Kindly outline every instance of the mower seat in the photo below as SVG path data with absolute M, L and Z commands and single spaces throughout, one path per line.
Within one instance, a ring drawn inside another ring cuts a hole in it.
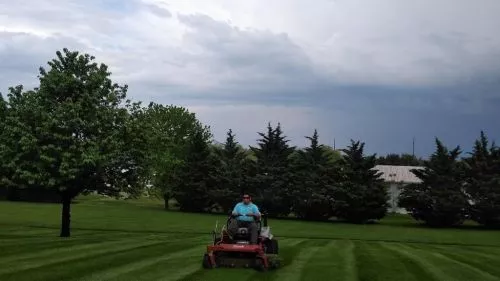
M 240 227 L 237 232 L 234 238 L 243 240 L 247 240 L 250 239 L 249 230 L 248 228 L 244 227 Z

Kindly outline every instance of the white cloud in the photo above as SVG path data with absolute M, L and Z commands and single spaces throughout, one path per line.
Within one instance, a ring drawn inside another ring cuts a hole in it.
M 409 2 L 392 0 L 367 1 L 349 0 L 318 0 L 313 3 L 295 0 L 260 1 L 256 0 L 242 1 L 217 0 L 206 1 L 133 0 L 124 2 L 111 0 L 70 1 L 56 0 L 41 2 L 33 0 L 0 4 L 0 9 L 8 12 L 0 20 L 0 30 L 11 32 L 25 32 L 42 38 L 63 36 L 71 38 L 87 47 L 85 51 L 91 51 L 114 67 L 116 74 L 133 82 L 151 80 L 159 82 L 201 87 L 212 87 L 229 81 L 245 79 L 246 73 L 233 73 L 234 63 L 249 65 L 267 57 L 258 57 L 257 53 L 272 54 L 283 52 L 282 58 L 289 63 L 301 63 L 307 68 L 313 67 L 336 83 L 351 83 L 401 85 L 421 85 L 451 83 L 470 78 L 477 72 L 499 71 L 500 37 L 495 27 L 500 26 L 500 2 L 493 0 L 470 1 L 454 0 Z M 231 57 L 232 61 L 224 60 L 214 61 L 212 56 Z M 245 53 L 252 53 L 246 57 L 254 62 L 245 61 Z M 199 77 L 193 81 L 185 76 Z M 284 40 L 290 41 L 289 45 L 282 45 Z

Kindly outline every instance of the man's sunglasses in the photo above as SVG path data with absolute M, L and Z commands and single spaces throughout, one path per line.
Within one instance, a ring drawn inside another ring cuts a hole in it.
M 250 199 L 250 197 L 248 196 L 244 196 L 243 199 Z

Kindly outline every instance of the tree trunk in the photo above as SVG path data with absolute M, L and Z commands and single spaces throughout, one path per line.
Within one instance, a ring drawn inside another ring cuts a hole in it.
M 169 210 L 169 202 L 170 196 L 166 194 L 163 195 L 164 202 L 164 206 L 165 210 Z
M 62 198 L 62 207 L 61 224 L 61 228 L 60 237 L 70 237 L 70 217 L 71 197 L 68 195 L 63 193 Z

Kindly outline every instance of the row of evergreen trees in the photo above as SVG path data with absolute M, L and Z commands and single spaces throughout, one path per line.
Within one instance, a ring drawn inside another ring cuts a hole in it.
M 424 162 L 424 168 L 412 171 L 423 182 L 406 186 L 400 196 L 399 206 L 407 209 L 414 218 L 432 226 L 455 226 L 463 224 L 465 220 L 471 219 L 487 227 L 500 227 L 500 148 L 493 143 L 490 145 L 485 133 L 481 132 L 480 138 L 476 140 L 473 150 L 467 158 L 459 159 L 462 152 L 459 146 L 451 150 L 445 147 L 440 141 L 436 140 L 436 150 L 429 160 Z
M 266 133 L 261 133 L 257 145 L 247 150 L 238 144 L 233 133 L 229 129 L 226 142 L 221 146 L 213 146 L 199 138 L 193 140 L 188 147 L 186 162 L 176 182 L 172 186 L 172 194 L 182 211 L 209 212 L 217 210 L 227 212 L 239 201 L 242 193 L 250 193 L 259 207 L 273 217 L 282 217 L 293 216 L 308 220 L 326 220 L 333 217 L 353 222 L 361 222 L 380 219 L 386 215 L 388 196 L 386 187 L 374 168 L 376 159 L 375 155 L 365 156 L 363 143 L 353 141 L 342 155 L 328 147 L 320 144 L 317 130 L 309 137 L 310 145 L 302 150 L 290 145 L 279 124 L 274 128 L 269 124 Z
M 320 144 L 317 130 L 309 137 L 310 145 L 302 150 L 290 145 L 279 124 L 274 128 L 269 124 L 266 133 L 261 133 L 257 145 L 246 150 L 237 144 L 230 129 L 225 145 L 211 149 L 210 144 L 192 146 L 190 154 L 197 156 L 190 159 L 186 173 L 181 178 L 182 185 L 173 188 L 173 197 L 178 200 L 181 211 L 211 211 L 215 209 L 229 211 L 243 192 L 252 193 L 258 205 L 272 216 L 280 217 L 292 215 L 305 220 L 326 220 L 333 217 L 343 220 L 358 223 L 381 219 L 386 215 L 389 197 L 387 187 L 374 167 L 378 163 L 376 155 L 364 155 L 364 143 L 352 141 L 348 148 L 337 151 Z M 450 151 L 436 138 L 436 150 L 428 160 L 422 160 L 422 169 L 411 170 L 422 182 L 405 186 L 400 194 L 399 206 L 408 210 L 411 216 L 431 226 L 454 226 L 462 224 L 467 218 L 489 227 L 500 227 L 500 149 L 494 144 L 489 146 L 487 136 L 482 132 L 468 158 L 459 158 L 462 153 L 459 146 Z

